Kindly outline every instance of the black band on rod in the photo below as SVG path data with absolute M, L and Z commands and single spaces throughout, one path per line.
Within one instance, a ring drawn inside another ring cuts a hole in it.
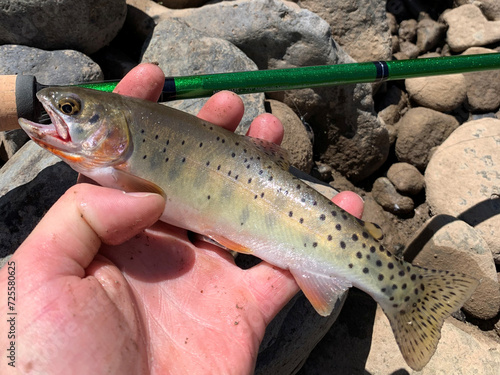
M 375 82 L 380 82 L 385 80 L 388 79 L 389 75 L 389 71 L 387 63 L 384 61 L 375 61 L 373 62 L 376 68 L 376 75 Z

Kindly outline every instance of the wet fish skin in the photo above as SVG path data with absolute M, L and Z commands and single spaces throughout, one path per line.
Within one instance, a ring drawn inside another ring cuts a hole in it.
M 166 207 L 161 220 L 210 237 L 228 248 L 239 252 L 252 254 L 281 268 L 289 270 L 318 313 L 329 315 L 339 293 L 354 285 L 371 295 L 381 306 L 389 320 L 404 358 L 412 369 L 419 370 L 428 362 L 436 348 L 444 319 L 463 304 L 477 287 L 477 281 L 463 274 L 419 268 L 397 258 L 375 240 L 380 234 L 376 227 L 353 217 L 288 172 L 286 156 L 278 146 L 262 141 L 240 136 L 190 115 L 158 104 L 79 88 L 63 89 L 43 89 L 38 95 L 52 119 L 54 126 L 43 126 L 21 119 L 20 124 L 35 142 L 59 156 L 79 172 L 97 181 L 102 185 L 130 191 L 154 191 L 166 196 Z M 71 102 L 77 103 L 78 112 L 65 116 L 64 111 L 74 111 Z

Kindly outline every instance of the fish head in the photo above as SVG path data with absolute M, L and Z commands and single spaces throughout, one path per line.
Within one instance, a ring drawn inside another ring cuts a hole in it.
M 69 88 L 46 88 L 39 91 L 37 96 L 53 123 L 45 125 L 20 118 L 18 123 L 34 142 L 58 156 L 79 172 L 84 173 L 100 168 L 104 168 L 119 164 L 126 160 L 131 141 L 127 118 L 124 112 L 124 108 L 120 103 L 120 96 L 88 89 L 73 87 Z

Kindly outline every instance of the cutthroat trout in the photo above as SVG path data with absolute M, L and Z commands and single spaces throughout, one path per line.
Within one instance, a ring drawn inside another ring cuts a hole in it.
M 20 125 L 36 143 L 57 155 L 77 171 L 105 186 L 130 191 L 154 191 L 166 197 L 166 206 L 161 220 L 209 237 L 225 247 L 238 252 L 252 254 L 280 268 L 289 270 L 304 293 L 319 314 L 330 315 L 339 292 L 354 286 L 368 293 L 379 303 L 389 320 L 404 358 L 410 367 L 418 371 L 429 361 L 437 346 L 443 321 L 467 300 L 478 284 L 476 280 L 463 274 L 420 268 L 397 258 L 378 243 L 379 230 L 376 226 L 353 217 L 287 171 L 289 166 L 285 154 L 279 146 L 265 141 L 238 135 L 185 113 L 151 102 L 80 88 L 47 88 L 36 94 L 53 121 L 51 125 L 43 125 L 20 119 Z

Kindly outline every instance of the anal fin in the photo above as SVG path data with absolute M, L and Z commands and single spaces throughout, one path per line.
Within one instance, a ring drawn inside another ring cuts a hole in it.
M 294 270 L 290 270 L 300 288 L 318 313 L 323 316 L 328 316 L 332 311 L 340 295 L 353 285 L 347 280 L 343 278 L 334 276 L 330 276 L 309 272 Z

